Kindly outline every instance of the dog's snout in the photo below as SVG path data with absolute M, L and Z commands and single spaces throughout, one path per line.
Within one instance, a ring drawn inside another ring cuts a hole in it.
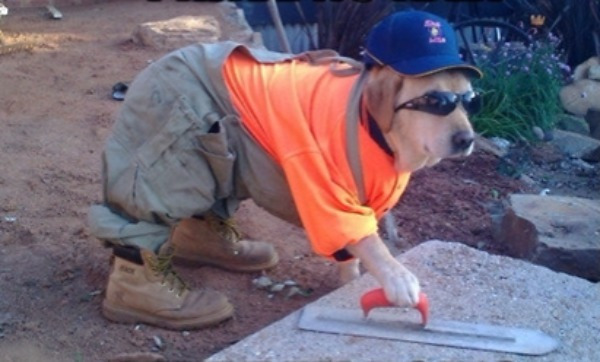
M 464 131 L 459 131 L 454 133 L 452 137 L 452 144 L 453 148 L 456 153 L 461 152 L 468 150 L 471 145 L 472 145 L 474 141 L 474 137 L 472 132 Z

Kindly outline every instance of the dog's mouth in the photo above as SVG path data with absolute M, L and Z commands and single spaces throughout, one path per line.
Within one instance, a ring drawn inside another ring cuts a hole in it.
M 449 142 L 443 148 L 435 147 L 431 147 L 427 144 L 423 144 L 423 153 L 430 159 L 435 159 L 439 160 L 445 158 L 455 158 L 468 156 L 472 153 L 474 146 L 474 138 L 472 132 L 458 132 L 450 138 Z

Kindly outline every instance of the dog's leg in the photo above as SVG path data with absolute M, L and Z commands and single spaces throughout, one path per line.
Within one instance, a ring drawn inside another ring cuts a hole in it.
M 388 246 L 391 245 L 397 247 L 401 246 L 401 239 L 398 234 L 398 230 L 396 224 L 394 216 L 391 212 L 386 212 L 382 218 L 381 223 L 385 231 L 386 237 L 386 241 L 388 242 Z
M 396 255 L 403 251 L 408 249 L 411 247 L 409 243 L 399 235 L 396 220 L 394 216 L 391 211 L 386 213 L 385 213 L 379 222 L 379 228 L 385 233 L 385 237 L 383 240 L 392 254 Z
M 354 259 L 337 263 L 338 271 L 341 284 L 345 284 L 359 277 L 360 275 L 359 265 L 360 261 L 356 257 Z
M 362 262 L 367 271 L 371 273 L 383 288 L 387 299 L 393 304 L 399 306 L 413 306 L 418 302 L 420 289 L 418 279 L 410 271 L 394 258 L 377 233 L 366 237 L 357 243 L 347 246 L 348 251 Z

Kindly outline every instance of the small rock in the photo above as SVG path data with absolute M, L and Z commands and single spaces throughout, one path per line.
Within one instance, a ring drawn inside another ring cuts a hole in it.
M 157 335 L 156 335 L 152 337 L 152 338 L 154 345 L 158 350 L 163 350 L 165 346 L 163 341 L 161 337 Z
M 265 276 L 261 276 L 261 277 L 255 279 L 251 282 L 258 288 L 261 289 L 265 289 L 271 287 L 274 283 L 269 277 Z
M 503 154 L 499 156 L 502 156 L 509 152 L 508 151 L 511 145 L 511 142 L 506 139 L 498 137 L 493 137 L 489 138 L 489 140 L 492 144 L 498 148 L 499 148 L 502 153 Z
M 543 130 L 539 127 L 538 126 L 534 126 L 532 129 L 532 131 L 539 140 L 544 140 L 545 138 L 545 134 Z
M 281 291 L 285 288 L 285 285 L 282 283 L 275 283 L 277 284 L 273 284 L 270 288 L 270 292 L 275 293 L 277 293 Z
M 17 218 L 16 216 L 10 216 L 8 215 L 4 217 L 4 221 L 7 222 L 11 223 L 16 222 Z
M 312 289 L 303 289 L 299 287 L 295 286 L 294 286 L 290 288 L 285 297 L 285 299 L 288 299 L 296 295 L 301 295 L 299 296 L 307 297 L 311 295 L 313 291 Z

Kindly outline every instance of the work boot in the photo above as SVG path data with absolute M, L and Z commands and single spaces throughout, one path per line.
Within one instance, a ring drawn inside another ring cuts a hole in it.
M 249 241 L 242 238 L 232 219 L 224 220 L 210 213 L 200 218 L 185 219 L 178 223 L 171 234 L 170 242 L 175 249 L 174 258 L 175 262 L 191 266 L 210 265 L 220 267 L 224 269 L 241 272 L 252 272 L 267 269 L 276 265 L 279 259 L 278 255 L 272 245 L 261 241 Z
M 186 330 L 206 327 L 217 324 L 233 315 L 233 307 L 224 295 L 215 291 L 189 289 L 172 268 L 171 260 L 172 252 L 163 246 L 158 256 L 149 250 L 118 246 L 114 250 L 114 262 L 109 278 L 102 310 L 105 317 L 115 322 L 128 323 L 143 323 L 176 330 Z

